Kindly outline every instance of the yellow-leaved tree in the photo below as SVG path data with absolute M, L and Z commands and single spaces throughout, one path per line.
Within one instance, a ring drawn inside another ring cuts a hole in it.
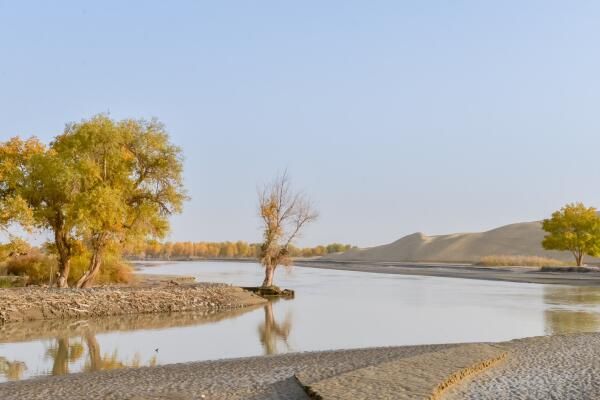
M 263 240 L 260 251 L 260 260 L 265 269 L 265 276 L 262 286 L 267 287 L 273 286 L 273 279 L 276 268 L 280 265 L 291 265 L 290 249 L 294 240 L 298 237 L 305 226 L 319 217 L 310 201 L 304 193 L 293 191 L 287 174 L 283 173 L 275 178 L 272 182 L 264 186 L 259 193 L 259 213 L 263 227 Z
M 52 232 L 53 244 L 57 252 L 58 272 L 57 286 L 66 288 L 74 246 L 77 241 L 75 237 L 75 226 L 76 218 L 73 206 L 75 199 L 80 193 L 78 180 L 64 158 L 53 149 L 45 146 L 34 137 L 26 140 L 16 137 L 0 144 L 0 226 L 19 224 L 27 230 L 33 229 L 48 230 Z
M 542 244 L 545 249 L 552 250 L 570 251 L 573 255 L 577 266 L 582 266 L 584 254 L 595 257 L 600 255 L 600 217 L 596 208 L 592 207 L 587 207 L 581 203 L 568 204 L 552 214 L 551 218 L 544 220 L 542 225 L 547 234 L 544 238 Z
M 136 241 L 144 241 L 151 237 L 163 237 L 169 228 L 168 216 L 181 211 L 183 201 L 187 198 L 182 183 L 182 151 L 171 143 L 163 125 L 159 121 L 130 120 L 115 121 L 105 115 L 98 115 L 90 119 L 69 125 L 63 134 L 58 136 L 51 145 L 52 150 L 59 154 L 68 166 L 68 170 L 77 178 L 79 193 L 70 206 L 76 216 L 75 231 L 89 249 L 91 255 L 88 271 L 77 281 L 76 287 L 89 287 L 100 270 L 103 256 L 108 247 L 123 247 Z

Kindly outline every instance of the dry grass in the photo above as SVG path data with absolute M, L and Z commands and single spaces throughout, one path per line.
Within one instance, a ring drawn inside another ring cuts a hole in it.
M 557 266 L 570 266 L 575 264 L 555 259 L 536 256 L 521 256 L 499 255 L 489 255 L 481 258 L 477 265 L 486 266 L 527 266 L 534 267 Z
M 28 277 L 28 283 L 37 285 L 50 284 L 51 275 L 53 280 L 58 269 L 55 257 L 43 253 L 38 250 L 33 250 L 28 255 L 12 257 L 6 262 L 6 274 L 16 276 L 24 276 Z M 117 256 L 109 253 L 105 255 L 100 271 L 93 283 L 98 285 L 114 283 L 128 283 L 132 282 L 132 269 L 130 265 L 123 261 Z M 89 264 L 89 254 L 81 254 L 72 257 L 69 279 L 69 284 L 74 284 L 84 273 L 87 269 Z

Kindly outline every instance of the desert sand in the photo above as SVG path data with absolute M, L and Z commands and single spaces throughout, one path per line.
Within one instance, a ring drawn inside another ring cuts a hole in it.
M 390 261 L 394 262 L 405 261 L 436 262 L 478 262 L 481 257 L 492 255 L 510 255 L 517 256 L 521 255 L 546 257 L 566 261 L 573 261 L 573 257 L 570 252 L 548 251 L 543 249 L 541 243 L 545 234 L 541 227 L 541 221 L 533 222 L 517 223 L 478 233 L 461 233 L 445 235 L 429 236 L 422 233 L 415 233 L 404 237 L 392 243 L 365 249 L 356 249 L 337 255 L 328 256 L 327 259 L 342 261 Z M 587 258 L 587 261 L 600 261 L 596 259 Z

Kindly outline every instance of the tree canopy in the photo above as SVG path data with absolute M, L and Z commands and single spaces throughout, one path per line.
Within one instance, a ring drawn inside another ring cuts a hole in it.
M 166 242 L 162 243 L 155 240 L 151 240 L 141 244 L 135 244 L 129 247 L 124 251 L 127 257 L 139 259 L 183 259 L 206 258 L 258 258 L 260 254 L 262 243 L 248 243 L 244 241 L 208 242 Z M 332 243 L 327 245 L 320 245 L 312 247 L 297 247 L 292 244 L 288 245 L 288 252 L 291 257 L 311 257 L 320 256 L 348 251 L 355 247 L 349 244 Z
M 80 122 L 67 125 L 64 132 L 46 147 L 34 138 L 26 140 L 14 138 L 0 145 L 0 226 L 17 223 L 23 226 L 51 230 L 54 234 L 54 245 L 59 261 L 59 286 L 66 287 L 69 273 L 69 265 L 75 243 L 83 243 L 91 253 L 89 269 L 77 283 L 78 287 L 89 286 L 100 268 L 104 251 L 110 246 L 121 246 L 133 241 L 144 241 L 151 237 L 162 238 L 169 229 L 168 216 L 180 212 L 186 196 L 182 182 L 182 151 L 171 143 L 163 125 L 157 120 L 128 120 L 116 121 L 102 114 Z
M 77 284 L 78 288 L 88 286 L 100 268 L 102 255 L 107 246 L 155 237 L 163 237 L 169 228 L 168 217 L 174 213 L 179 213 L 186 197 L 182 182 L 182 163 L 181 150 L 170 143 L 163 125 L 157 121 L 140 121 L 132 120 L 114 121 L 103 114 L 89 120 L 68 126 L 64 134 L 58 136 L 52 147 L 69 160 L 69 167 L 78 177 L 81 193 L 74 204 L 77 216 L 77 232 L 91 250 L 90 268 Z
M 50 230 L 53 234 L 54 243 L 58 258 L 59 269 L 58 286 L 63 287 L 67 286 L 73 244 L 76 239 L 74 230 L 76 217 L 73 205 L 80 192 L 76 176 L 66 163 L 67 159 L 51 147 L 47 147 L 35 138 L 24 140 L 17 137 L 0 144 L 0 209 L 3 216 L 0 222 L 5 227 L 10 224 L 19 224 L 28 230 L 35 229 Z
M 544 238 L 542 244 L 545 249 L 552 250 L 570 251 L 574 256 L 577 266 L 582 266 L 584 255 L 596 256 L 600 256 L 600 217 L 596 208 L 592 207 L 587 207 L 580 203 L 573 203 L 565 206 L 558 211 L 554 212 L 550 218 L 543 221 L 543 229 L 548 233 Z

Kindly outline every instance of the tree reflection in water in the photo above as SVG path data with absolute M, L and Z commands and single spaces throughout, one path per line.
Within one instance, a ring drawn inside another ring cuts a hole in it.
M 268 302 L 264 307 L 264 322 L 260 324 L 258 328 L 259 338 L 264 350 L 264 354 L 269 355 L 278 354 L 278 341 L 284 344 L 287 352 L 291 349 L 288 340 L 292 325 L 292 318 L 290 313 L 287 313 L 284 322 L 280 324 L 275 319 L 273 311 L 273 303 L 280 299 L 275 299 Z
M 136 353 L 130 361 L 120 359 L 116 350 L 111 354 L 106 353 L 102 355 L 100 347 L 95 335 L 92 331 L 88 331 L 80 337 L 58 337 L 55 342 L 47 348 L 46 355 L 54 361 L 50 375 L 64 375 L 69 373 L 69 365 L 77 362 L 87 355 L 83 369 L 83 371 L 90 372 L 104 370 L 109 370 L 130 367 L 138 367 L 142 366 L 140 354 Z M 157 358 L 155 354 L 146 365 L 153 366 L 157 365 Z
M 591 287 L 574 287 L 555 285 L 546 285 L 544 288 L 543 296 L 545 304 L 555 305 L 562 308 L 547 309 L 544 314 L 545 328 L 545 334 L 561 334 L 581 332 L 595 332 L 600 331 L 600 313 L 597 306 L 600 305 L 600 289 Z M 567 308 L 570 306 L 578 306 L 576 310 Z
M 96 338 L 96 334 L 112 332 L 121 332 L 212 324 L 224 320 L 234 318 L 262 307 L 262 304 L 238 309 L 218 312 L 180 312 L 168 314 L 137 314 L 114 317 L 97 318 L 73 322 L 69 320 L 42 320 L 0 325 L 0 344 L 37 341 L 44 340 L 46 344 L 39 361 L 43 360 L 52 362 L 52 367 L 34 363 L 28 367 L 22 361 L 12 361 L 0 356 L 0 382 L 7 380 L 16 380 L 41 375 L 62 375 L 74 372 L 106 370 L 129 367 L 154 366 L 158 364 L 157 353 L 144 363 L 140 354 L 136 353 L 129 359 L 125 359 L 116 351 L 102 353 L 100 345 Z
M 5 376 L 9 380 L 20 380 L 27 369 L 26 363 L 19 361 L 10 361 L 4 357 L 0 357 L 0 375 Z

